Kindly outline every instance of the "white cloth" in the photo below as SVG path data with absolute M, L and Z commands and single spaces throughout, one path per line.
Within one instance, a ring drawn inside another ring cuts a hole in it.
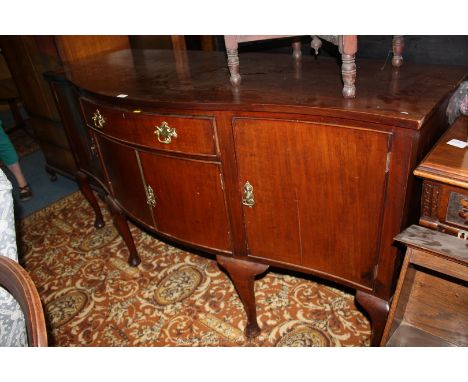
M 27 346 L 27 336 L 24 316 L 19 305 L 13 297 L 4 289 L 0 286 L 0 346 Z M 18 261 L 13 207 L 12 186 L 10 182 L 0 168 L 0 254 L 7 257 Z

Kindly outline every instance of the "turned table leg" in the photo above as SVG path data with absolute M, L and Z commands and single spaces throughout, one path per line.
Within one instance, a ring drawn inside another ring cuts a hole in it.
M 300 60 L 302 56 L 302 52 L 301 50 L 302 44 L 300 40 L 294 40 L 292 44 L 293 52 L 293 57 L 296 61 Z
M 352 35 L 350 36 L 342 36 L 341 41 L 339 45 L 342 58 L 342 77 L 344 85 L 342 93 L 345 98 L 355 98 L 356 88 L 355 86 L 356 72 L 355 55 L 357 51 L 357 36 Z
M 106 200 L 110 208 L 113 218 L 114 224 L 117 230 L 123 239 L 130 253 L 128 260 L 129 266 L 138 266 L 141 262 L 141 260 L 136 249 L 133 238 L 130 231 L 125 214 L 112 197 L 108 196 L 107 195 Z
M 372 330 L 371 341 L 371 346 L 379 346 L 382 335 L 384 330 L 388 315 L 389 309 L 389 305 L 388 301 L 384 300 L 372 295 L 362 291 L 356 291 L 356 300 L 361 307 L 369 314 L 371 323 Z
M 403 55 L 402 57 L 404 46 L 404 37 L 399 35 L 394 35 L 393 38 L 392 46 L 393 52 L 392 64 L 394 67 L 398 67 L 402 66 L 403 62 Z
M 342 54 L 342 77 L 344 85 L 342 93 L 345 98 L 354 98 L 356 91 L 355 82 L 356 74 L 355 55 Z
M 225 36 L 225 42 L 226 50 L 227 54 L 228 66 L 230 73 L 230 80 L 233 86 L 234 85 L 236 86 L 241 84 L 241 79 L 239 67 L 238 47 L 237 36 Z
M 76 172 L 76 178 L 81 192 L 90 204 L 94 211 L 95 215 L 95 219 L 94 226 L 97 228 L 101 228 L 104 226 L 104 222 L 102 214 L 98 203 L 94 194 L 91 189 L 87 175 L 81 171 Z
M 228 273 L 231 278 L 243 304 L 247 315 L 247 325 L 245 331 L 246 337 L 251 338 L 256 336 L 261 332 L 257 321 L 254 287 L 254 277 L 264 272 L 270 267 L 267 265 L 254 263 L 249 261 L 241 260 L 230 257 L 217 255 L 217 263 L 222 266 Z

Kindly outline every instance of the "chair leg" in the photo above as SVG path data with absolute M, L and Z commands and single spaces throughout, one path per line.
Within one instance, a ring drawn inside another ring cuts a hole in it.
M 399 35 L 395 35 L 394 37 L 393 35 L 393 40 L 392 44 L 393 54 L 392 63 L 393 67 L 398 67 L 402 66 L 403 62 L 403 55 L 402 57 L 404 46 L 404 37 Z
M 315 51 L 315 55 L 318 55 L 319 51 L 319 50 L 322 46 L 322 41 L 316 36 L 312 36 L 311 46 L 314 50 Z
M 302 56 L 302 52 L 301 50 L 302 44 L 300 40 L 294 40 L 292 44 L 293 52 L 293 56 L 294 60 L 298 61 L 300 60 Z
M 342 93 L 345 98 L 354 98 L 356 93 L 355 81 L 356 77 L 356 72 L 355 55 L 342 54 L 342 77 L 344 85 Z
M 240 85 L 241 81 L 239 66 L 238 48 L 238 44 L 236 36 L 225 36 L 225 41 L 229 72 L 230 70 L 230 80 L 232 85 L 236 86 Z

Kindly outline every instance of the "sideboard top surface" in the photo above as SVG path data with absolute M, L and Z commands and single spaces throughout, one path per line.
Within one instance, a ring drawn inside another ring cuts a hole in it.
M 220 52 L 155 50 L 122 50 L 110 54 L 69 64 L 65 69 L 67 78 L 77 86 L 91 93 L 111 98 L 114 102 L 129 103 L 134 102 L 170 108 L 185 108 L 207 110 L 230 110 L 280 112 L 306 114 L 331 115 L 335 116 L 418 129 L 441 102 L 452 92 L 468 73 L 468 66 L 419 65 L 408 63 L 398 69 L 393 68 L 390 62 L 385 63 L 385 57 L 380 60 L 366 60 L 357 58 L 357 94 L 355 99 L 342 98 L 341 67 L 335 59 L 305 55 L 298 66 L 291 55 L 272 53 L 243 53 L 239 54 L 242 83 L 238 88 L 231 86 L 225 53 Z M 127 98 L 116 98 L 120 94 L 127 94 Z
M 468 142 L 468 116 L 460 116 L 456 121 L 440 139 L 430 152 L 415 170 L 414 174 L 423 178 L 437 181 L 468 189 L 468 149 L 454 146 L 447 143 L 455 139 L 461 142 Z

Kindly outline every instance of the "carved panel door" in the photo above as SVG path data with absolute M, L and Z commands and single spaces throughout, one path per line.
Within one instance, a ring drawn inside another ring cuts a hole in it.
M 153 211 L 155 219 L 156 229 L 160 232 L 187 243 L 192 243 L 208 248 L 230 251 L 231 249 L 228 218 L 222 180 L 221 167 L 219 163 L 154 154 L 147 152 L 140 152 L 139 155 L 146 184 L 154 195 L 154 204 Z
M 351 284 L 371 288 L 379 247 L 379 240 L 387 183 L 387 172 L 391 137 L 389 133 L 356 128 L 292 121 L 240 119 L 234 119 L 234 132 L 240 191 L 246 196 L 253 196 L 253 207 L 244 206 L 244 222 L 247 233 L 250 256 L 269 259 L 314 270 L 318 273 L 334 275 L 338 278 L 346 280 Z M 251 195 L 247 195 L 245 187 L 247 181 L 253 188 Z

